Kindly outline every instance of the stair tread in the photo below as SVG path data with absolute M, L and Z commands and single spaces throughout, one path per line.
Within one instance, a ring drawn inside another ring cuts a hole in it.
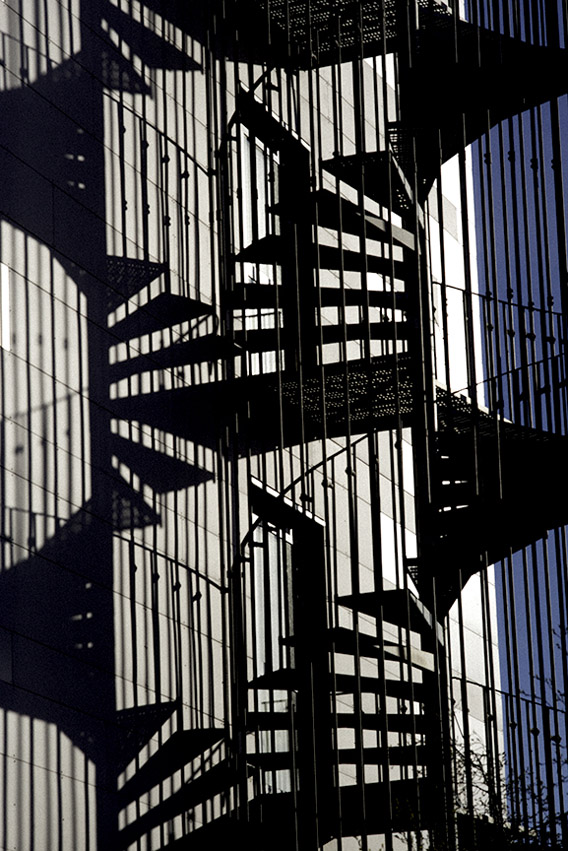
M 394 260 L 371 253 L 364 255 L 359 251 L 329 245 L 321 244 L 317 246 L 312 245 L 312 264 L 316 267 L 335 270 L 342 268 L 347 271 L 361 272 L 365 270 L 387 276 L 393 275 L 399 279 L 409 278 L 414 272 L 415 266 L 406 260 Z M 286 252 L 290 250 L 290 259 L 294 261 L 294 253 L 295 247 L 280 235 L 269 235 L 254 241 L 237 253 L 234 258 L 235 262 L 243 262 L 256 263 L 264 265 L 283 264 L 286 260 Z
M 379 614 L 379 607 L 383 606 L 383 617 L 386 622 L 404 628 L 409 622 L 411 630 L 420 632 L 431 631 L 434 625 L 433 617 L 421 601 L 412 593 L 403 589 L 388 589 L 382 591 L 368 592 L 356 595 L 345 595 L 338 598 L 339 604 L 365 613 L 375 617 Z M 437 630 L 439 640 L 444 637 L 439 626 Z
M 293 445 L 300 440 L 298 427 L 301 404 L 303 439 L 317 439 L 322 433 L 322 377 L 325 385 L 325 412 L 327 433 L 329 437 L 344 434 L 347 426 L 346 403 L 346 384 L 349 392 L 351 432 L 395 428 L 401 417 L 404 424 L 409 421 L 413 410 L 411 361 L 407 353 L 396 356 L 386 355 L 372 358 L 370 363 L 362 360 L 348 360 L 348 376 L 342 361 L 326 365 L 323 372 L 304 372 L 301 379 L 293 370 L 249 377 L 232 381 L 212 381 L 193 386 L 120 397 L 110 400 L 109 407 L 114 417 L 145 423 L 212 448 L 217 446 L 217 436 L 231 410 L 242 410 L 246 401 L 250 426 L 246 442 L 239 447 L 239 451 L 252 452 L 265 451 L 267 445 Z M 285 412 L 285 431 L 281 432 L 281 405 Z M 199 411 L 199 416 L 187 417 L 187 410 Z M 395 377 L 399 391 L 397 396 L 394 387 Z
M 371 340 L 378 340 L 392 341 L 396 340 L 405 341 L 414 330 L 407 321 L 393 322 L 386 320 L 367 324 L 363 322 L 343 323 L 336 325 L 321 325 L 322 342 L 326 344 L 343 342 L 343 340 L 352 341 L 365 340 L 368 334 Z M 234 332 L 237 342 L 249 351 L 274 351 L 285 343 L 285 331 L 281 328 L 265 328 Z
M 366 293 L 360 288 L 346 288 L 342 291 L 339 287 L 323 286 L 318 288 L 315 293 L 315 300 L 320 303 L 322 307 L 340 307 L 344 302 L 346 306 L 363 306 L 367 299 L 370 307 L 378 307 L 386 309 L 406 309 L 408 302 L 408 298 L 405 292 L 401 291 L 371 289 Z M 229 295 L 228 300 L 234 309 L 266 309 L 282 307 L 286 293 L 286 288 L 282 285 L 244 284 L 236 287 Z
M 385 749 L 378 747 L 364 747 L 361 754 L 356 748 L 338 748 L 335 753 L 339 764 L 358 764 L 362 758 L 362 762 L 367 765 L 381 765 L 385 759 Z M 283 770 L 291 767 L 293 754 L 289 751 L 273 751 L 271 752 L 263 752 L 247 753 L 247 763 L 263 768 L 265 770 Z M 424 765 L 427 761 L 427 748 L 422 745 L 415 746 L 388 746 L 388 760 L 391 765 Z
M 425 746 L 421 745 L 415 746 L 388 746 L 388 757 L 390 765 L 425 765 L 427 762 L 427 750 Z M 385 758 L 385 749 L 378 747 L 363 747 L 363 763 L 378 765 L 382 764 Z M 338 760 L 340 764 L 357 764 L 360 758 L 359 753 L 355 748 L 351 749 L 343 749 L 339 748 L 337 752 Z
M 247 727 L 248 731 L 259 730 L 287 730 L 291 728 L 291 717 L 289 712 L 268 711 L 264 712 L 250 711 L 247 715 Z M 415 727 L 417 732 L 423 732 L 426 724 L 425 715 L 410 712 L 404 713 L 387 713 L 387 729 L 392 732 L 411 732 Z M 359 716 L 354 713 L 338 712 L 329 714 L 329 720 L 332 725 L 341 728 L 353 728 L 359 725 Z M 362 729 L 373 730 L 382 730 L 384 723 L 383 714 L 377 713 L 362 712 L 360 717 Z
M 323 161 L 322 165 L 325 170 L 347 183 L 357 190 L 363 190 L 365 195 L 396 213 L 403 216 L 411 211 L 413 205 L 411 188 L 394 160 L 387 151 L 380 151 L 344 156 L 339 156 Z M 391 194 L 392 198 L 388 196 L 389 176 L 390 167 Z
M 329 189 L 321 189 L 314 192 L 312 196 L 317 204 L 317 221 L 320 226 L 339 231 L 339 210 L 341 210 L 341 228 L 343 232 L 352 233 L 359 235 L 363 230 L 363 224 L 367 238 L 389 242 L 392 236 L 393 242 L 404 248 L 414 251 L 415 247 L 415 240 L 414 235 L 411 231 L 393 224 L 367 211 L 362 213 L 359 206 Z
M 410 681 L 387 678 L 383 681 L 380 677 L 361 675 L 357 678 L 354 674 L 336 673 L 329 681 L 330 690 L 334 686 L 336 693 L 355 693 L 359 688 L 362 693 L 375 693 L 380 694 L 384 690 L 387 695 L 409 700 L 412 694 L 415 701 L 424 700 L 424 685 L 420 682 L 413 682 L 411 687 Z M 299 675 L 297 671 L 291 668 L 285 668 L 255 678 L 249 681 L 248 686 L 253 689 L 282 690 L 297 690 L 299 686 Z

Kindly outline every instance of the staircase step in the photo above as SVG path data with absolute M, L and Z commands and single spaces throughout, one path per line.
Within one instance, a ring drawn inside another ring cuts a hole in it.
M 395 697 L 401 700 L 408 701 L 415 701 L 424 702 L 428 697 L 428 691 L 423 682 L 410 681 L 406 679 L 392 679 L 388 678 L 385 680 L 386 694 L 390 697 Z
M 329 630 L 327 634 L 331 649 L 335 652 L 349 654 L 353 655 L 356 651 L 356 644 L 358 639 L 358 646 L 359 654 L 364 657 L 381 658 L 380 640 L 376 637 L 359 632 L 357 637 L 355 632 L 351 629 L 343 627 L 336 627 Z
M 274 751 L 261 753 L 247 753 L 247 763 L 261 768 L 266 771 L 286 770 L 291 768 L 293 763 L 293 754 L 289 751 Z M 391 765 L 425 765 L 427 761 L 427 748 L 422 745 L 415 746 L 393 746 L 388 748 L 388 760 Z M 364 747 L 362 753 L 362 762 L 366 765 L 382 765 L 385 759 L 385 752 L 383 748 L 377 747 Z M 361 758 L 360 752 L 354 748 L 338 748 L 336 752 L 337 758 L 340 765 L 347 765 L 358 764 Z
M 322 377 L 325 385 L 325 405 L 326 431 L 328 437 L 344 435 L 348 426 L 346 411 L 346 384 L 349 392 L 351 433 L 394 428 L 400 423 L 411 423 L 413 407 L 411 360 L 407 354 L 397 356 L 387 355 L 373 358 L 370 363 L 360 360 L 349 360 L 347 377 L 343 362 L 326 365 L 324 374 L 304 372 L 301 382 L 293 371 L 285 372 L 280 376 L 269 374 L 225 382 L 213 381 L 194 386 L 132 395 L 109 400 L 108 406 L 114 418 L 137 421 L 215 449 L 220 431 L 235 411 L 242 412 L 247 404 L 249 428 L 238 450 L 246 453 L 266 451 L 267 447 L 295 445 L 303 439 L 319 439 L 323 433 L 322 410 Z M 284 436 L 281 430 L 282 406 L 284 410 Z M 395 379 L 398 379 L 399 394 L 395 394 Z
M 357 677 L 353 674 L 336 673 L 329 681 L 330 691 L 332 687 L 332 681 L 336 694 L 351 694 L 356 692 L 380 694 L 384 691 L 388 696 L 406 700 L 424 701 L 426 695 L 423 683 L 413 681 L 412 686 L 409 680 L 388 678 L 383 681 L 377 677 L 371 676 L 361 676 Z M 281 690 L 295 690 L 299 689 L 298 671 L 288 668 L 272 672 L 255 678 L 249 681 L 248 687 L 252 689 Z
M 359 251 L 343 249 L 338 246 L 320 245 L 316 249 L 313 245 L 312 252 L 312 265 L 326 269 L 337 270 L 341 268 L 345 271 L 376 273 L 404 280 L 409 279 L 415 274 L 415 267 L 408 262 L 382 257 L 369 253 L 365 256 Z M 280 265 L 288 261 L 295 264 L 294 247 L 279 235 L 270 235 L 252 243 L 237 254 L 234 258 L 235 262 L 247 262 L 268 265 L 276 264 Z M 287 251 L 291 252 L 289 256 L 285 256 Z
M 388 640 L 383 642 L 385 659 L 394 660 L 402 660 L 425 670 L 434 671 L 434 658 L 433 654 L 413 646 L 408 647 L 400 643 Z M 356 651 L 356 637 L 354 631 L 350 629 L 337 627 L 329 631 L 329 639 L 335 652 L 354 655 Z M 359 656 L 377 658 L 381 658 L 381 642 L 375 637 L 359 632 Z
M 379 677 L 368 676 L 361 676 L 357 677 L 353 674 L 336 673 L 332 679 L 336 694 L 351 694 L 356 692 L 380 694 L 384 691 L 389 696 L 409 700 L 412 692 L 415 701 L 424 700 L 424 687 L 422 683 L 414 682 L 411 693 L 410 681 L 404 680 L 387 679 L 383 682 Z M 248 684 L 249 688 L 256 689 L 281 690 L 295 690 L 299 689 L 298 673 L 295 669 L 288 668 L 269 673 L 250 680 Z M 330 676 L 329 686 L 331 691 L 332 685 L 332 680 Z
M 378 616 L 380 607 L 383 606 L 383 619 L 388 623 L 404 628 L 409 624 L 411 630 L 423 633 L 428 633 L 432 631 L 434 624 L 432 616 L 426 607 L 409 591 L 402 589 L 394 589 L 355 595 L 348 595 L 337 598 L 339 604 L 364 613 L 374 617 Z M 443 632 L 438 625 L 437 633 L 439 640 L 443 640 Z
M 403 217 L 411 212 L 413 207 L 413 194 L 411 188 L 397 164 L 393 156 L 386 151 L 380 151 L 346 156 L 340 156 L 322 162 L 323 168 L 328 172 L 388 209 Z M 389 197 L 389 161 L 390 163 L 390 174 L 391 193 Z
M 389 713 L 387 716 L 387 728 L 389 732 L 409 734 L 415 733 L 418 734 L 424 734 L 427 730 L 427 721 L 426 716 L 409 712 L 407 713 Z
M 413 279 L 416 275 L 415 266 L 406 261 L 392 260 L 387 257 L 382 257 L 368 253 L 364 255 L 359 251 L 342 249 L 338 246 L 319 245 L 314 263 L 319 259 L 319 267 L 324 269 L 337 270 L 342 269 L 347 272 L 360 272 L 377 273 L 388 277 L 392 275 L 396 278 L 407 281 Z
M 406 340 L 409 336 L 411 328 L 408 322 L 391 322 L 386 320 L 382 322 L 370 322 L 368 326 L 364 323 L 344 323 L 336 325 L 325 325 L 321 326 L 322 341 L 324 344 L 339 343 L 344 340 L 351 341 L 358 341 L 366 339 L 368 333 L 371 340 L 383 341 Z M 234 332 L 237 343 L 247 350 L 253 352 L 276 351 L 284 345 L 285 337 L 285 329 L 268 328 Z
M 393 746 L 388 748 L 388 760 L 391 765 L 409 766 L 414 764 L 419 765 L 427 765 L 427 748 L 421 745 L 415 746 Z M 363 750 L 363 763 L 366 765 L 382 765 L 385 758 L 385 752 L 383 748 L 377 747 L 365 747 Z M 358 764 L 360 759 L 359 751 L 355 748 L 345 749 L 340 748 L 337 752 L 338 760 L 340 764 Z
M 281 668 L 281 669 L 264 674 L 254 678 L 248 682 L 248 687 L 256 689 L 281 690 L 297 689 L 298 685 L 298 678 L 297 671 L 292 668 Z
M 491 126 L 566 93 L 566 80 L 563 70 L 566 64 L 566 50 L 551 46 L 532 45 L 518 37 L 507 36 L 495 29 L 462 20 L 457 15 L 452 26 L 427 26 L 419 30 L 415 60 L 401 77 L 401 116 L 412 147 L 409 164 L 420 163 L 420 176 L 425 197 L 440 169 L 440 152 L 444 163 L 487 131 L 486 115 L 491 114 Z M 430 94 L 440 81 L 450 79 L 457 96 L 446 103 L 444 98 L 430 100 Z
M 286 36 L 289 47 L 288 52 L 297 68 L 309 68 L 338 62 L 340 54 L 343 62 L 359 57 L 362 48 L 365 56 L 376 56 L 382 54 L 386 47 L 387 53 L 395 50 L 397 41 L 396 6 L 389 2 L 385 4 L 366 3 L 357 8 L 347 3 L 331 7 L 321 0 L 316 0 L 310 4 L 296 0 L 271 0 L 269 10 L 272 39 L 277 35 Z M 258 8 L 261 0 L 251 0 L 251 5 Z
M 234 262 L 247 262 L 265 265 L 280 264 L 286 259 L 286 254 L 287 244 L 281 235 L 276 235 L 272 234 L 261 238 L 254 241 L 234 255 Z
M 410 424 L 414 407 L 413 394 L 412 363 L 408 354 L 404 353 L 396 357 L 388 355 L 373 358 L 369 364 L 362 360 L 349 360 L 347 364 L 339 362 L 325 366 L 324 374 L 303 372 L 302 381 L 293 373 L 284 373 L 280 383 L 274 378 L 264 377 L 258 381 L 258 390 L 250 395 L 250 422 L 253 429 L 256 423 L 258 430 L 253 431 L 260 448 L 269 445 L 270 435 L 280 435 L 281 411 L 280 400 L 284 409 L 284 445 L 293 445 L 303 440 L 320 439 L 323 434 L 322 382 L 325 388 L 325 415 L 326 433 L 328 437 L 344 435 L 350 423 L 352 433 L 362 433 L 370 430 L 379 431 L 397 427 L 399 416 L 404 424 Z M 349 395 L 350 415 L 347 419 L 347 389 Z
M 316 290 L 314 301 L 323 307 L 362 306 L 368 297 L 369 306 L 387 309 L 397 309 L 406 310 L 408 303 L 408 297 L 404 292 L 389 290 L 368 290 L 367 295 L 359 288 L 346 288 L 342 291 L 339 287 L 320 287 Z M 282 308 L 286 291 L 284 286 L 278 285 L 244 284 L 235 288 L 228 298 L 233 309 L 269 309 Z
M 387 320 L 379 322 L 370 322 L 368 326 L 364 322 L 322 326 L 322 336 L 324 344 L 341 342 L 345 339 L 349 341 L 364 340 L 368 333 L 371 340 L 383 340 L 387 341 L 400 340 L 407 340 L 412 332 L 411 325 L 407 321 L 393 322 Z
M 425 693 L 423 683 L 412 683 L 412 689 L 410 682 L 403 680 L 386 679 L 384 682 L 377 677 L 363 676 L 357 677 L 351 674 L 336 674 L 334 678 L 336 691 L 342 694 L 354 694 L 359 688 L 362 693 L 382 694 L 383 689 L 388 696 L 406 700 L 410 700 L 412 694 L 415 701 L 424 701 Z
M 212 306 L 197 300 L 174 294 L 163 292 L 147 303 L 112 326 L 109 330 L 112 338 L 126 340 L 165 329 L 196 318 L 202 316 L 211 314 L 213 310 Z
M 366 211 L 362 214 L 359 206 L 328 189 L 322 189 L 313 193 L 317 214 L 314 218 L 319 226 L 336 231 L 341 231 L 357 235 L 363 234 L 363 228 L 367 238 L 390 243 L 391 235 L 394 243 L 409 250 L 414 251 L 415 247 L 415 237 L 411 231 L 404 229 Z
M 251 92 L 239 86 L 235 104 L 240 123 L 246 126 L 254 133 L 254 137 L 261 140 L 270 148 L 285 152 L 286 160 L 292 159 L 297 165 L 299 162 L 299 171 L 309 174 L 309 163 L 310 153 L 307 144 L 299 138 L 297 134 L 288 129 L 282 121 Z
M 394 658 L 401 660 L 423 670 L 433 672 L 435 671 L 435 661 L 434 654 L 416 647 L 399 644 L 385 648 L 385 657 L 393 659 Z
M 333 287 L 320 287 L 318 294 L 322 307 L 341 307 L 344 303 L 346 307 L 355 306 L 363 306 L 368 298 L 369 306 L 381 308 L 389 310 L 394 309 L 406 310 L 408 306 L 408 297 L 405 292 L 389 290 L 368 290 L 367 295 L 361 289 L 347 288 L 343 290 Z
M 415 729 L 417 733 L 421 733 L 425 732 L 425 716 L 415 714 L 410 713 L 387 713 L 387 730 L 390 732 L 410 733 Z M 366 730 L 374 730 L 379 731 L 383 728 L 384 720 L 381 714 L 365 712 L 361 714 L 361 729 Z M 332 716 L 332 720 L 338 728 L 344 728 L 353 729 L 359 725 L 358 716 L 354 713 L 338 713 Z
M 247 729 L 252 732 L 256 730 L 265 731 L 291 730 L 291 718 L 289 712 L 276 712 L 272 711 L 262 712 L 250 711 L 247 715 Z M 391 732 L 409 733 L 415 729 L 417 733 L 425 733 L 426 720 L 424 715 L 409 713 L 388 713 L 387 718 L 387 729 Z M 329 719 L 330 724 L 339 728 L 353 729 L 359 725 L 359 717 L 355 713 L 340 712 L 330 714 Z M 375 713 L 363 712 L 360 717 L 361 721 L 361 729 L 380 731 L 385 723 L 381 714 Z

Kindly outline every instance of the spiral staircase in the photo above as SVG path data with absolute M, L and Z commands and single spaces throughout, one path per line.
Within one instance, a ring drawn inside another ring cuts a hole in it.
M 277 227 L 236 250 L 228 212 L 240 187 L 229 186 L 231 131 L 218 156 L 225 179 L 223 250 L 226 277 L 221 307 L 225 324 L 202 336 L 184 339 L 152 354 L 154 365 L 162 369 L 201 364 L 220 365 L 221 380 L 112 401 L 113 415 L 151 424 L 213 446 L 227 424 L 239 424 L 234 436 L 236 455 L 260 453 L 309 441 L 416 426 L 425 411 L 434 423 L 428 472 L 432 485 L 420 553 L 402 588 L 339 596 L 334 604 L 352 617 L 353 629 L 338 626 L 326 616 L 323 578 L 306 580 L 308 557 L 322 569 L 322 532 L 302 508 L 250 487 L 267 523 L 286 514 L 285 528 L 294 530 L 293 630 L 281 640 L 295 650 L 286 663 L 251 676 L 242 662 L 235 662 L 236 702 L 230 740 L 224 731 L 200 731 L 197 744 L 187 731 L 169 747 L 175 760 L 178 746 L 187 754 L 225 740 L 229 756 L 121 833 L 124 847 L 163 821 L 227 795 L 225 813 L 167 847 L 198 849 L 242 836 L 250 849 L 314 849 L 337 837 L 438 829 L 447 794 L 439 756 L 446 734 L 438 696 L 445 656 L 441 621 L 471 575 L 568 518 L 567 510 L 546 494 L 537 507 L 529 494 L 542 491 L 543 478 L 552 464 L 568 467 L 566 440 L 540 429 L 515 425 L 467 398 L 450 394 L 422 372 L 430 330 L 420 322 L 420 290 L 426 277 L 424 201 L 442 165 L 493 123 L 564 92 L 564 51 L 536 46 L 456 20 L 444 3 L 419 2 L 413 22 L 400 15 L 398 3 L 345 3 L 249 0 L 250 13 L 263 12 L 255 32 L 269 31 L 272 61 L 292 69 L 321 67 L 341 61 L 398 50 L 400 66 L 400 114 L 387 130 L 383 149 L 327 158 L 314 166 L 308 146 L 253 92 L 239 91 L 230 131 L 245 127 L 252 138 L 278 155 L 281 190 L 269 213 Z M 180 315 L 212 317 L 209 306 L 164 294 L 114 326 L 115 333 L 125 339 L 178 323 Z M 162 751 L 123 790 L 124 800 L 133 800 L 173 766 Z M 451 73 L 460 76 L 459 100 L 451 105 L 434 103 L 430 94 Z M 110 366 L 115 382 L 134 374 L 145 364 L 144 356 Z M 271 285 L 250 279 L 246 269 L 263 266 L 279 271 Z M 136 287 L 112 258 L 116 288 Z M 408 64 L 402 34 L 411 31 L 416 61 Z M 251 369 L 252 357 L 272 356 L 269 370 Z M 345 766 L 355 766 L 356 784 L 344 785 L 340 779 Z M 345 286 L 346 273 L 359 274 L 360 286 Z M 232 602 L 246 607 L 238 580 Z M 368 275 L 379 276 L 380 287 L 368 287 Z M 496 456 L 503 462 L 499 479 L 494 473 Z M 333 246 L 321 240 L 322 231 L 333 236 Z M 333 276 L 339 284 L 318 283 Z M 365 779 L 368 766 L 377 780 Z M 430 596 L 434 577 L 438 596 Z M 462 541 L 473 541 L 465 554 Z

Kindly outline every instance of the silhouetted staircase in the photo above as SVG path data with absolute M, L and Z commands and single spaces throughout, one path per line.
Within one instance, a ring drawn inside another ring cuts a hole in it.
M 393 803 L 395 829 L 405 829 L 412 820 L 418 830 L 432 825 L 434 809 L 427 805 L 433 786 L 427 767 L 432 755 L 427 741 L 432 721 L 423 708 L 432 698 L 423 676 L 434 671 L 434 655 L 421 648 L 422 636 L 431 636 L 434 628 L 432 616 L 412 593 L 394 589 L 390 591 L 337 598 L 339 605 L 377 618 L 379 606 L 385 613 L 384 635 L 356 632 L 343 628 L 328 628 L 324 639 L 330 664 L 335 653 L 352 657 L 352 669 L 357 672 L 363 659 L 376 661 L 381 657 L 400 664 L 385 677 L 335 673 L 330 669 L 326 676 L 330 689 L 328 718 L 318 715 L 317 724 L 331 730 L 332 754 L 315 754 L 315 762 L 334 763 L 338 766 L 373 766 L 382 779 L 353 786 L 343 785 L 347 779 L 340 774 L 329 775 L 325 793 L 320 792 L 319 840 L 327 841 L 340 836 L 381 833 L 387 829 L 387 799 Z M 266 790 L 253 800 L 251 819 L 258 810 L 264 820 L 268 812 L 280 823 L 285 824 L 285 814 L 292 806 L 293 791 L 284 787 L 297 769 L 296 745 L 302 749 L 301 731 L 302 675 L 301 671 L 293 668 L 280 668 L 249 680 L 249 705 L 284 708 L 248 711 L 246 715 L 247 738 L 256 745 L 254 750 L 247 749 L 246 761 L 258 774 L 258 788 Z M 346 711 L 344 698 L 373 694 L 377 711 Z M 342 730 L 351 737 L 362 731 L 376 735 L 377 745 L 342 746 Z M 318 789 L 325 781 L 326 771 L 319 774 Z M 286 842 L 294 842 L 294 835 L 288 832 Z M 395 640 L 389 636 L 397 632 L 401 639 Z
M 403 36 L 410 34 L 414 62 L 400 68 L 400 113 L 387 128 L 385 149 L 329 158 L 311 170 L 307 146 L 250 92 L 237 94 L 235 122 L 279 156 L 281 196 L 268 212 L 280 226 L 227 253 L 227 285 L 221 300 L 225 333 L 180 340 L 149 355 L 148 364 L 164 369 L 210 362 L 241 366 L 218 381 L 111 401 L 115 416 L 135 420 L 213 445 L 230 417 L 242 423 L 236 449 L 244 454 L 312 440 L 412 426 L 422 405 L 416 303 L 425 222 L 422 204 L 442 164 L 496 122 L 566 91 L 565 52 L 540 48 L 458 21 L 442 2 L 419 2 L 415 21 L 401 22 L 397 3 L 330 3 L 326 0 L 247 0 L 255 36 L 265 36 L 274 66 L 312 68 L 400 49 Z M 382 590 L 338 598 L 338 605 L 384 624 L 371 635 L 326 625 L 318 651 L 317 692 L 324 708 L 318 734 L 306 732 L 314 716 L 305 661 L 265 672 L 240 684 L 248 696 L 234 745 L 254 792 L 246 805 L 246 847 L 294 848 L 296 817 L 303 818 L 295 776 L 308 776 L 295 736 L 307 736 L 316 753 L 320 840 L 434 826 L 440 802 L 432 751 L 439 735 L 427 679 L 436 672 L 436 648 L 443 645 L 441 627 L 413 590 Z M 437 578 L 439 619 L 446 614 L 469 575 L 568 519 L 544 483 L 549 470 L 568 466 L 566 439 L 507 423 L 442 390 L 435 401 L 438 420 L 431 466 L 433 523 L 425 558 L 412 573 L 421 592 L 421 576 Z M 228 760 L 213 766 L 121 832 L 125 847 L 155 827 L 225 792 L 239 782 L 234 763 Z M 111 327 L 121 341 L 212 313 L 207 305 L 164 293 Z M 161 266 L 109 257 L 109 306 L 116 307 L 161 273 Z M 226 813 L 171 845 L 195 849 L 231 843 L 243 827 L 243 817 L 228 805 Z M 176 742 L 190 755 L 193 742 L 182 732 L 162 758 L 156 758 L 122 794 L 130 800 L 179 761 Z M 380 781 L 343 786 L 333 764 L 375 768 Z M 143 370 L 145 354 L 110 366 L 115 381 Z M 360 674 L 360 659 L 399 665 L 383 677 Z M 340 697 L 353 695 L 355 705 L 365 693 L 376 698 L 376 711 L 347 710 Z M 246 273 L 249 266 L 278 268 L 280 275 L 264 285 Z M 450 76 L 458 80 L 456 100 L 431 97 Z M 350 655 L 355 674 L 333 673 L 333 656 Z M 226 215 L 224 247 L 239 244 Z M 254 367 L 254 355 L 274 355 L 271 367 Z M 346 286 L 344 273 L 360 275 L 360 286 Z M 335 245 L 325 244 L 318 228 L 333 232 Z M 226 210 L 243 187 L 227 189 Z M 321 311 L 336 308 L 338 320 L 331 325 Z M 346 355 L 348 343 L 359 343 L 359 356 Z M 363 742 L 363 731 L 376 734 L 376 746 Z M 359 741 L 343 748 L 342 731 Z M 346 197 L 345 185 L 357 192 L 358 204 Z M 321 354 L 331 344 L 340 350 L 331 358 Z M 357 321 L 347 321 L 347 309 L 358 309 Z M 337 287 L 322 279 L 326 273 L 337 276 Z M 499 480 L 494 475 L 496 456 L 502 466 Z M 346 237 L 360 237 L 358 252 Z M 219 159 L 229 161 L 231 152 L 223 148 Z M 383 279 L 370 287 L 369 274 Z

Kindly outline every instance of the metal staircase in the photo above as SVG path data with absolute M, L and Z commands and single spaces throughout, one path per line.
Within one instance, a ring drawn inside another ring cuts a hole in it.
M 279 529 L 296 531 L 294 565 L 287 605 L 291 626 L 277 641 L 264 623 L 267 656 L 252 673 L 246 659 L 257 661 L 259 648 L 240 622 L 234 630 L 244 646 L 233 648 L 233 711 L 230 756 L 190 781 L 160 806 L 123 831 L 124 847 L 167 819 L 203 805 L 232 788 L 236 793 L 222 814 L 174 845 L 196 849 L 242 836 L 250 849 L 313 849 L 338 837 L 436 829 L 446 802 L 440 752 L 445 733 L 439 699 L 444 650 L 441 622 L 470 576 L 568 518 L 550 494 L 538 507 L 530 494 L 547 492 L 542 482 L 551 465 L 568 465 L 567 439 L 511 422 L 437 386 L 427 368 L 430 327 L 420 312 L 420 289 L 426 267 L 424 201 L 442 164 L 498 121 L 565 90 L 564 52 L 535 46 L 456 20 L 444 3 L 418 3 L 414 21 L 400 20 L 398 4 L 251 0 L 241 6 L 260 13 L 253 32 L 269 34 L 271 64 L 298 70 L 399 50 L 400 113 L 387 129 L 384 149 L 310 162 L 313 151 L 254 93 L 241 91 L 219 158 L 222 177 L 224 290 L 221 297 L 222 332 L 178 341 L 151 354 L 150 364 L 161 369 L 221 362 L 224 379 L 111 401 L 115 413 L 215 447 L 228 422 L 240 419 L 232 449 L 244 456 L 314 440 L 414 427 L 426 409 L 433 426 L 426 463 L 432 491 L 422 508 L 421 550 L 404 587 L 336 597 L 333 604 L 350 613 L 352 628 L 341 626 L 326 612 L 324 578 L 313 580 L 308 552 L 321 568 L 323 533 L 304 512 L 278 502 L 288 521 Z M 231 172 L 232 145 L 242 128 L 273 157 L 280 175 L 280 194 L 265 204 L 266 228 L 253 224 L 250 240 L 236 235 L 233 200 L 251 190 L 250 208 L 257 204 L 256 187 L 242 186 Z M 164 293 L 112 326 L 119 341 L 212 313 L 208 305 Z M 160 273 L 160 266 L 109 258 L 113 307 Z M 254 584 L 243 593 L 243 578 L 255 558 L 250 553 L 234 568 L 231 605 L 245 611 L 256 604 Z M 431 96 L 441 78 L 458 75 L 460 101 L 438 108 Z M 122 791 L 126 800 L 141 794 L 164 770 L 159 758 Z M 109 367 L 115 382 L 144 370 L 145 354 Z M 405 65 L 400 43 L 410 31 L 414 61 Z M 355 783 L 347 786 L 341 779 L 348 766 L 355 766 Z M 179 765 L 174 743 L 167 769 Z M 187 730 L 177 738 L 187 757 Z M 278 529 L 270 507 L 265 522 Z
M 438 659 L 431 638 L 443 648 L 443 634 L 428 611 L 412 592 L 400 589 L 338 597 L 335 603 L 358 624 L 363 615 L 367 621 L 365 631 L 336 626 L 325 613 L 323 590 L 323 527 L 303 511 L 257 489 L 254 497 L 256 506 L 269 521 L 259 520 L 248 536 L 243 556 L 242 605 L 245 625 L 252 618 L 257 625 L 245 627 L 247 637 L 242 654 L 247 660 L 246 704 L 236 724 L 243 727 L 235 736 L 246 745 L 241 759 L 254 790 L 247 804 L 247 819 L 256 840 L 252 847 L 302 848 L 304 843 L 324 843 L 340 837 L 409 829 L 424 830 L 433 827 L 436 818 L 435 793 L 439 783 L 431 754 L 438 752 L 434 680 Z M 262 575 L 264 591 L 272 600 L 269 612 L 261 610 L 261 600 L 253 594 Z M 281 606 L 284 611 L 268 638 L 269 623 L 274 623 Z M 259 617 L 265 618 L 264 639 L 259 634 Z M 274 523 L 287 526 L 286 539 Z M 276 837 L 272 829 L 275 819 L 281 827 Z M 357 778 L 354 785 L 347 781 L 351 770 Z

